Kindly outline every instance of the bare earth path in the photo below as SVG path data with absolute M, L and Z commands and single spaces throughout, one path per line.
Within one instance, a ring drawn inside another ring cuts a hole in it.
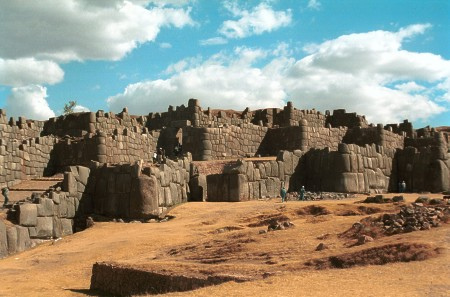
M 49 242 L 28 251 L 0 260 L 0 296 L 98 296 L 89 291 L 92 264 L 98 261 L 112 261 L 133 265 L 144 265 L 160 267 L 165 265 L 181 270 L 187 265 L 197 266 L 213 271 L 218 269 L 237 274 L 260 275 L 265 273 L 269 277 L 243 283 L 232 282 L 188 292 L 172 293 L 166 296 L 449 296 L 450 288 L 450 257 L 448 251 L 450 240 L 450 229 L 448 224 L 426 231 L 420 231 L 380 238 L 361 246 L 347 247 L 342 239 L 337 236 L 368 214 L 358 212 L 361 198 L 333 201 L 289 202 L 283 205 L 278 200 L 256 201 L 241 203 L 188 203 L 175 208 L 170 213 L 175 219 L 162 223 L 98 223 L 92 228 L 55 242 Z M 340 269 L 315 270 L 304 266 L 307 260 L 357 251 L 366 248 L 401 242 L 423 243 L 442 248 L 437 257 L 422 261 Z M 289 229 L 260 234 L 259 230 L 266 230 L 267 226 L 259 226 L 258 222 L 271 215 L 283 215 L 296 225 Z M 330 213 L 319 215 L 302 214 L 299 210 L 309 205 L 321 205 Z M 391 204 L 364 204 L 364 206 L 377 208 L 374 217 L 384 212 L 396 212 L 399 207 Z M 319 252 L 314 249 L 322 241 L 330 248 Z M 412 202 L 418 195 L 410 194 L 407 199 Z

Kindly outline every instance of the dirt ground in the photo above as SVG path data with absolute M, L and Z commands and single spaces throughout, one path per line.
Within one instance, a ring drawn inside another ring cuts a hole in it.
M 361 204 L 362 196 L 356 198 L 331 201 L 292 201 L 282 204 L 279 199 L 234 203 L 191 202 L 178 206 L 168 213 L 176 218 L 163 223 L 96 223 L 94 227 L 60 240 L 45 243 L 31 250 L 0 260 L 0 296 L 99 296 L 89 290 L 92 265 L 98 261 L 107 261 L 158 269 L 166 267 L 173 271 L 184 272 L 191 269 L 205 273 L 224 273 L 251 277 L 256 280 L 240 283 L 231 282 L 187 292 L 171 293 L 165 296 L 380 296 L 450 296 L 450 256 L 448 251 L 450 240 L 449 223 L 427 231 L 420 231 L 377 238 L 373 241 L 359 246 L 350 246 L 349 239 L 338 236 L 364 217 L 397 212 L 401 205 L 387 204 Z M 426 260 L 347 268 L 318 270 L 314 267 L 305 265 L 308 261 L 350 253 L 356 253 L 365 249 L 400 244 L 398 243 L 428 245 L 430 250 L 439 249 L 438 254 Z M 267 223 L 273 218 L 290 221 L 294 226 L 281 230 L 267 232 Z M 315 251 L 319 243 L 324 243 L 328 248 L 321 251 Z M 419 194 L 407 194 L 407 201 L 413 201 Z M 442 197 L 442 195 L 426 195 L 432 197 Z

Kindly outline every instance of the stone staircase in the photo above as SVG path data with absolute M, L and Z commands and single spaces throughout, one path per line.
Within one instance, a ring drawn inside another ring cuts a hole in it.
M 51 188 L 56 188 L 63 180 L 63 175 L 59 176 L 41 178 L 37 178 L 29 180 L 25 180 L 9 188 L 9 204 L 4 207 L 0 207 L 0 214 L 5 213 L 10 209 L 15 202 L 26 200 L 32 197 L 33 193 L 41 194 Z M 3 205 L 4 197 L 0 195 L 0 205 Z

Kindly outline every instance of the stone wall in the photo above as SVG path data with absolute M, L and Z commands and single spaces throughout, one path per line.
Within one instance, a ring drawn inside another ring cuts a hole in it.
M 327 149 L 321 150 L 312 150 L 306 153 L 301 165 L 298 168 L 298 172 L 300 183 L 304 184 L 306 188 L 315 191 L 354 192 L 386 192 L 390 184 L 389 176 L 391 175 L 393 159 L 395 154 L 395 150 L 373 145 L 367 145 L 363 147 L 351 144 L 340 144 L 337 152 L 331 152 Z
M 422 191 L 426 191 L 437 192 L 450 190 L 450 158 L 449 145 L 445 133 L 434 133 L 432 137 L 412 139 L 406 139 L 405 144 L 406 148 L 398 152 L 397 157 L 395 176 L 397 176 L 398 181 L 405 181 L 407 186 L 407 190 L 415 192 Z
M 382 125 L 377 125 L 377 127 L 365 127 L 367 128 L 355 127 L 348 130 L 344 137 L 342 141 L 348 144 L 356 144 L 360 146 L 364 146 L 366 144 L 374 144 L 383 146 L 386 148 L 403 148 L 405 140 L 404 133 L 400 135 L 388 130 L 385 130 Z
M 96 163 L 92 166 L 86 188 L 83 193 L 80 203 L 86 206 L 82 208 L 83 213 L 93 213 L 115 218 L 138 219 L 145 219 L 153 216 L 157 216 L 164 212 L 166 208 L 185 202 L 187 202 L 189 193 L 190 158 L 189 156 L 175 162 L 168 159 L 166 164 L 162 164 L 158 167 L 150 164 L 145 165 L 141 162 L 136 162 L 133 164 L 119 164 L 113 165 Z
M 249 280 L 251 279 L 240 276 L 220 275 L 212 275 L 201 272 L 185 272 L 181 274 L 176 272 L 172 272 L 167 270 L 155 271 L 143 268 L 138 268 L 111 263 L 106 263 L 96 263 L 93 265 L 90 289 L 100 290 L 116 296 L 154 295 L 172 292 L 180 292 L 194 290 L 202 287 L 214 285 L 230 281 L 240 282 Z
M 233 157 L 254 156 L 258 149 L 269 128 L 250 124 L 243 124 L 239 126 L 226 126 L 219 128 L 202 128 L 186 127 L 183 131 L 183 150 L 191 152 L 194 160 L 206 160 L 221 159 Z
M 304 151 L 308 150 L 308 148 L 323 148 L 328 147 L 332 150 L 337 150 L 338 145 L 342 140 L 347 131 L 347 127 L 330 128 L 320 127 L 316 127 L 309 125 L 309 122 L 305 120 L 301 120 L 299 126 L 295 126 L 272 129 L 269 129 L 267 134 L 258 150 L 258 154 L 263 155 L 277 155 L 280 150 L 285 150 L 292 151 L 300 149 Z
M 362 192 L 386 192 L 392 187 L 396 191 L 396 185 L 389 183 L 396 150 L 374 145 L 367 145 L 363 147 L 351 144 L 339 144 L 338 151 L 332 151 L 328 148 L 322 149 L 313 149 L 306 151 L 296 150 L 292 152 L 286 151 L 280 151 L 277 160 L 256 162 L 244 161 L 239 161 L 236 165 L 225 167 L 223 173 L 206 175 L 207 196 L 206 201 L 226 201 L 230 202 L 272 197 L 278 197 L 282 184 L 290 191 L 298 191 L 302 185 L 309 191 L 319 191 L 353 193 Z
M 328 117 L 327 117 L 326 121 L 326 125 L 330 125 L 333 127 L 345 126 L 349 128 L 360 127 L 364 128 L 369 126 L 364 116 L 357 115 L 356 113 L 347 113 L 345 109 L 337 109 L 339 110 L 334 110 L 332 115 L 331 115 L 327 112 Z
M 19 118 L 17 122 L 12 119 L 8 121 L 4 110 L 0 110 L 0 187 L 14 185 L 22 180 L 40 176 L 54 172 L 54 166 L 50 159 L 50 154 L 56 142 L 53 137 L 39 137 L 45 122 L 35 121 L 28 121 L 23 118 Z
M 148 132 L 145 126 L 146 118 L 142 116 L 133 116 L 129 115 L 127 110 L 125 107 L 124 110 L 117 114 L 110 112 L 105 113 L 102 109 L 96 112 L 87 112 L 75 113 L 52 118 L 45 122 L 42 132 L 42 135 L 53 135 L 57 137 L 65 137 L 69 136 L 74 137 L 82 137 L 89 133 L 96 133 L 98 130 L 110 135 L 117 133 L 117 129 L 121 131 L 127 129 L 136 133 L 146 133 Z
M 13 209 L 9 211 L 8 216 L 10 222 L 6 223 L 0 220 L 0 258 L 25 250 L 35 245 L 44 239 L 57 238 L 72 234 L 75 227 L 74 220 L 93 214 L 102 215 L 113 218 L 136 219 L 146 219 L 162 214 L 167 208 L 187 201 L 190 192 L 188 184 L 190 175 L 190 165 L 191 159 L 189 155 L 175 162 L 170 160 L 158 167 L 151 165 L 144 167 L 142 163 L 115 165 L 101 164 L 97 162 L 91 162 L 91 168 L 80 166 L 70 166 L 64 174 L 62 189 L 53 190 L 37 197 L 31 202 L 23 202 L 14 205 Z
M 392 131 L 393 132 L 400 135 L 404 135 L 402 134 L 405 133 L 407 137 L 412 138 L 416 138 L 417 136 L 412 124 L 408 120 L 404 120 L 402 123 L 396 124 L 387 124 L 385 127 L 386 131 L 387 130 L 391 129 Z
M 256 110 L 252 113 L 252 123 L 258 125 L 263 125 L 270 128 L 279 127 L 283 127 L 298 126 L 301 120 L 305 120 L 309 123 L 311 127 L 324 127 L 326 120 L 326 115 L 323 114 L 315 110 L 301 110 L 294 108 L 291 102 L 288 102 L 286 106 L 282 109 L 277 108 L 273 108 Z
M 190 170 L 191 168 L 190 164 L 192 160 L 191 154 L 187 154 L 185 157 L 176 161 L 167 160 L 166 164 L 162 164 L 158 167 L 152 166 L 143 169 L 144 174 L 156 179 L 156 195 L 159 207 L 164 208 L 173 206 L 182 203 L 187 202 L 190 194 L 189 182 L 191 174 Z
M 223 174 L 215 174 L 206 176 L 207 190 L 207 201 L 226 201 L 231 202 L 251 200 L 261 198 L 278 197 L 282 186 L 283 185 L 292 192 L 297 186 L 295 170 L 299 163 L 300 159 L 304 154 L 301 150 L 297 150 L 293 152 L 283 151 L 279 153 L 277 160 L 252 162 L 241 160 L 231 166 L 225 166 Z

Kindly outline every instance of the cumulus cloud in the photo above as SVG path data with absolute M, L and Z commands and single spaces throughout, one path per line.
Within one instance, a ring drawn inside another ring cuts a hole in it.
M 318 45 L 310 45 L 304 49 L 310 54 L 295 63 L 286 79 L 286 86 L 293 98 L 308 98 L 304 105 L 311 107 L 325 108 L 329 109 L 347 107 L 360 113 L 366 114 L 370 121 L 393 122 L 408 118 L 412 120 L 425 119 L 443 111 L 443 107 L 438 105 L 415 81 L 423 80 L 435 85 L 450 75 L 450 62 L 437 55 L 426 53 L 420 53 L 410 52 L 402 49 L 402 42 L 425 32 L 430 26 L 429 24 L 419 24 L 400 29 L 398 32 L 376 31 L 365 33 L 345 35 Z M 388 87 L 397 82 L 397 87 Z M 414 86 L 416 92 L 411 92 Z
M 6 108 L 8 116 L 12 116 L 16 117 L 20 116 L 24 116 L 29 119 L 41 120 L 45 120 L 56 115 L 50 108 L 46 100 L 47 94 L 47 90 L 45 87 L 37 85 L 28 85 L 30 86 L 18 87 L 12 88 L 11 93 L 6 102 Z
M 368 120 L 377 123 L 395 123 L 407 118 L 411 120 L 426 119 L 444 111 L 444 106 L 439 102 L 448 102 L 449 94 L 450 61 L 434 54 L 405 51 L 402 47 L 403 43 L 426 32 L 430 25 L 420 24 L 403 28 L 396 32 L 381 31 L 344 35 L 332 40 L 305 47 L 307 54 L 304 58 L 297 60 L 290 56 L 292 52 L 287 44 L 281 43 L 273 50 L 253 49 L 239 47 L 231 54 L 219 53 L 205 60 L 184 60 L 172 65 L 166 73 L 172 75 L 166 79 L 147 81 L 129 85 L 124 92 L 108 99 L 109 108 L 119 112 L 123 106 L 128 106 L 133 113 L 156 110 L 164 111 L 168 104 L 183 104 L 191 97 L 200 99 L 203 107 L 243 109 L 248 106 L 252 108 L 271 107 L 280 107 L 287 101 L 293 101 L 297 108 L 315 108 L 320 110 L 344 108 L 367 116 Z
M 35 57 L 39 59 L 49 59 L 57 61 L 85 60 L 89 59 L 118 60 L 142 43 L 154 41 L 162 27 L 174 26 L 178 28 L 194 24 L 190 16 L 190 8 L 176 8 L 157 5 L 147 8 L 145 1 L 85 1 L 65 0 L 61 1 L 44 0 L 27 2 L 25 6 L 21 1 L 0 1 L 0 40 L 8 40 L 0 44 L 0 57 L 7 59 L 16 59 L 26 57 Z
M 0 1 L 0 40 L 4 41 L 0 43 L 0 84 L 19 88 L 14 88 L 7 104 L 13 112 L 18 112 L 36 118 L 47 118 L 53 115 L 45 99 L 46 88 L 34 85 L 53 84 L 63 81 L 64 73 L 58 63 L 89 60 L 119 60 L 141 44 L 154 41 L 163 27 L 174 27 L 179 28 L 195 24 L 190 16 L 190 8 L 182 8 L 189 1 L 181 0 L 42 0 L 32 1 Z M 24 104 L 25 108 L 21 110 L 13 98 Z M 168 48 L 171 44 L 163 43 L 161 47 Z M 42 114 L 36 114 L 39 110 Z M 38 102 L 42 107 L 38 107 Z
M 54 84 L 62 81 L 64 74 L 63 70 L 55 62 L 49 61 L 39 61 L 33 58 L 25 58 L 13 60 L 5 60 L 0 58 L 0 85 L 17 86 L 22 86 L 30 84 L 40 84 L 45 83 L 50 84 Z
M 137 83 L 128 86 L 123 93 L 109 98 L 108 103 L 111 110 L 119 111 L 126 105 L 132 113 L 141 113 L 145 111 L 166 111 L 168 104 L 186 104 L 189 98 L 200 98 L 202 106 L 210 106 L 214 108 L 259 108 L 263 106 L 281 107 L 286 94 L 279 80 L 273 79 L 271 69 L 259 69 L 251 65 L 266 54 L 262 51 L 243 48 L 239 48 L 233 53 L 228 55 L 223 53 L 214 56 L 207 60 L 194 64 L 191 68 L 185 69 L 186 64 L 181 62 L 183 70 L 164 80 L 156 80 Z
M 270 32 L 289 25 L 292 21 L 292 14 L 291 10 L 281 11 L 276 11 L 270 6 L 264 2 L 253 8 L 251 11 L 243 9 L 237 6 L 236 2 L 226 2 L 225 7 L 238 20 L 230 20 L 224 21 L 218 32 L 228 38 L 244 38 L 253 35 L 259 35 L 266 32 Z

